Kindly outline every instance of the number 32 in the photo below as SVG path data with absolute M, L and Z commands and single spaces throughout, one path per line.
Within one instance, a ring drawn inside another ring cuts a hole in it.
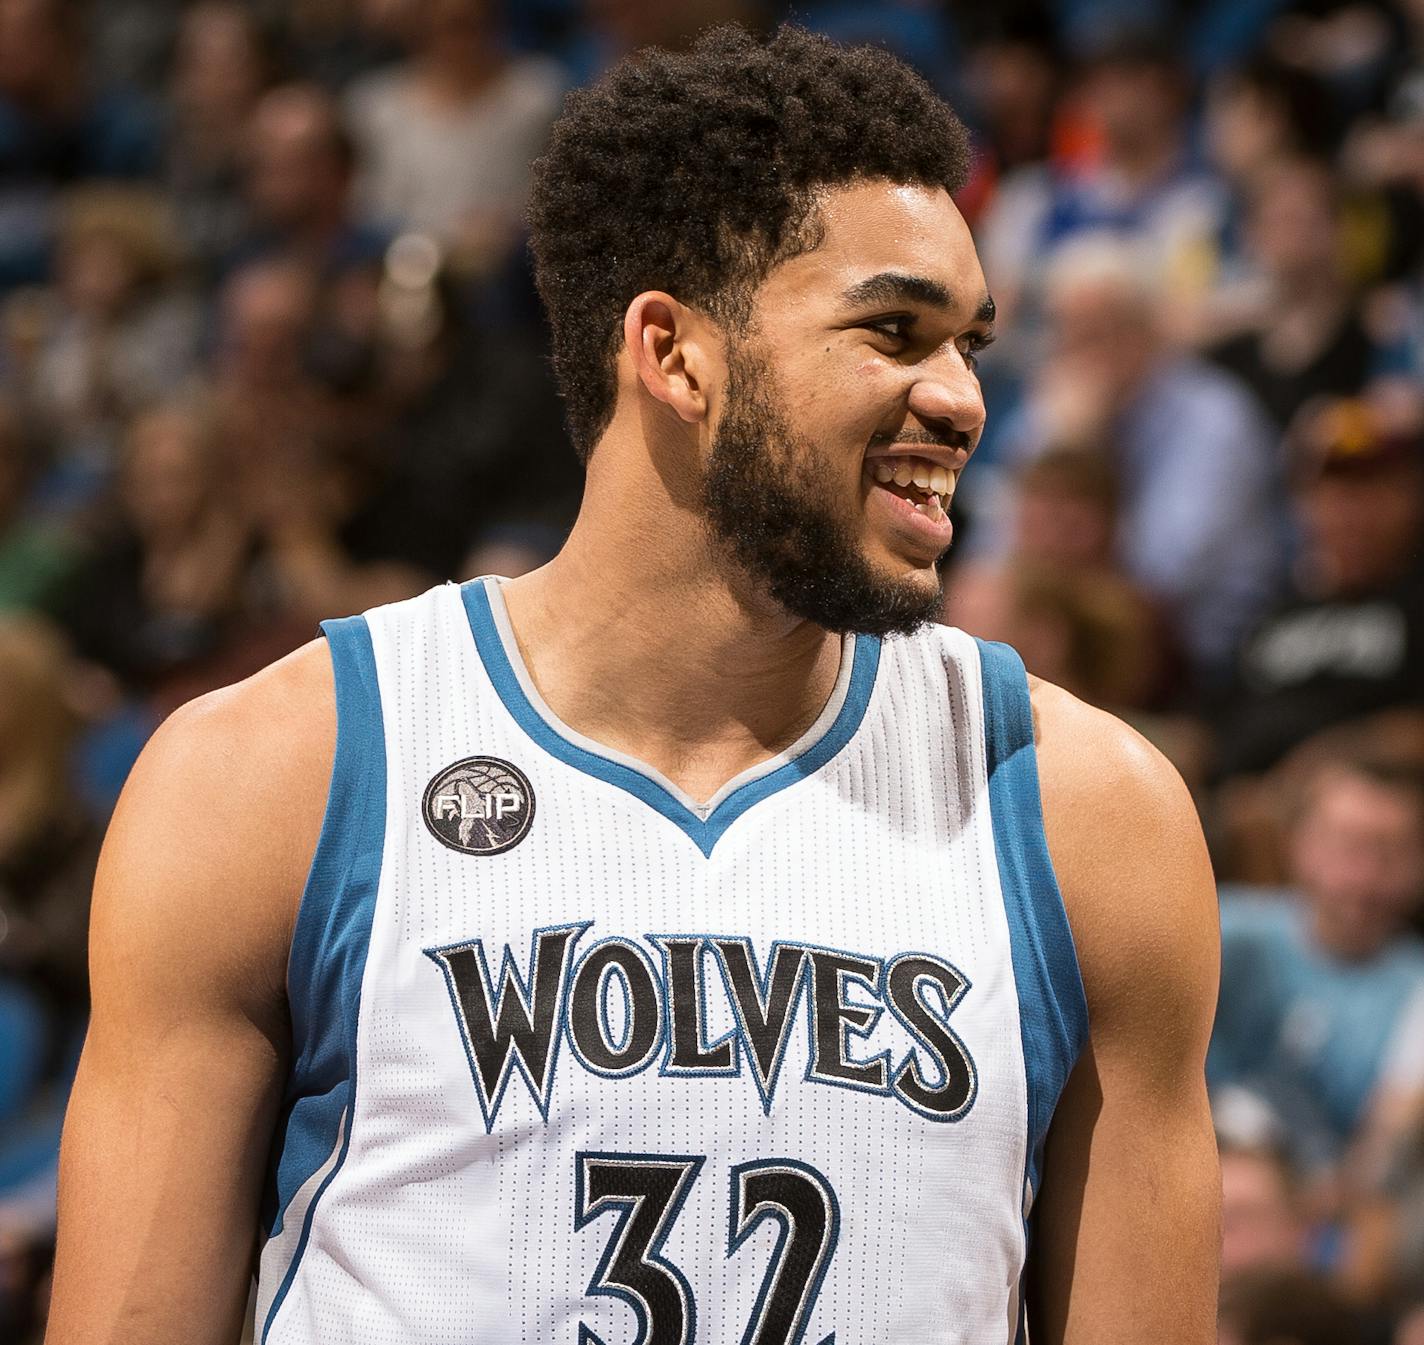
M 695 1345 L 697 1304 L 683 1272 L 661 1255 L 663 1244 L 704 1164 L 704 1157 L 580 1152 L 576 1157 L 576 1229 L 581 1229 L 605 1213 L 616 1213 L 617 1221 L 587 1291 L 592 1295 L 618 1298 L 631 1306 L 639 1323 L 635 1345 Z M 822 1173 L 793 1159 L 745 1162 L 731 1169 L 728 1256 L 734 1255 L 761 1222 L 771 1218 L 779 1225 L 779 1237 L 740 1345 L 800 1345 L 838 1237 L 840 1216 L 836 1195 Z M 588 1327 L 580 1325 L 580 1345 L 603 1345 Z M 820 1345 L 834 1345 L 830 1336 Z

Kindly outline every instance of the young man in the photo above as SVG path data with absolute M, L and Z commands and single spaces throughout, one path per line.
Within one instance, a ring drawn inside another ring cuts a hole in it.
M 1215 900 L 1192 804 L 1168 766 L 1121 725 L 1043 684 L 1030 687 L 1014 654 L 926 623 L 941 602 L 935 564 L 951 539 L 944 507 L 983 427 L 974 359 L 994 314 L 969 235 L 949 196 L 966 170 L 964 130 L 920 80 L 890 57 L 783 30 L 767 45 L 725 28 L 682 55 L 643 53 L 570 101 L 535 183 L 532 236 L 573 432 L 588 461 L 584 511 L 558 560 L 518 582 L 480 581 L 327 626 L 327 641 L 175 716 L 150 746 L 117 812 L 98 888 L 93 931 L 95 1013 L 66 1134 L 52 1342 L 232 1340 L 258 1239 L 258 1338 L 266 1342 L 871 1343 L 1017 1341 L 1027 1325 L 1036 1345 L 1205 1345 L 1212 1339 L 1218 1179 L 1201 1069 L 1215 990 Z

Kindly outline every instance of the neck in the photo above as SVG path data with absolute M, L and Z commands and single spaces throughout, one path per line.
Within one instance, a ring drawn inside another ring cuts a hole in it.
M 591 465 L 583 508 L 568 542 L 551 564 L 504 586 L 510 618 L 531 678 L 556 715 L 582 734 L 647 763 L 699 801 L 708 798 L 730 778 L 789 747 L 812 725 L 831 694 L 840 664 L 841 640 L 822 629 L 788 614 L 748 582 L 736 583 L 693 510 L 672 504 L 648 463 L 645 480 L 631 483 L 620 465 L 616 487 L 597 455 L 611 451 L 605 440 Z

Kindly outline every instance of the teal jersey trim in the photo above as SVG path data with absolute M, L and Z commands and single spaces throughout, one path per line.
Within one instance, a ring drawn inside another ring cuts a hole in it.
M 344 1161 L 350 1144 L 356 1085 L 357 1036 L 362 982 L 382 863 L 386 807 L 386 773 L 384 727 L 369 628 L 362 616 L 322 623 L 333 665 L 337 716 L 337 736 L 328 800 L 319 840 L 298 913 L 288 965 L 288 993 L 292 1019 L 293 1063 L 274 1149 L 277 1156 L 263 1212 L 269 1238 L 280 1235 L 288 1219 L 302 1218 L 300 1237 L 259 1334 L 264 1341 L 296 1276 L 318 1204 Z M 322 1168 L 328 1169 L 302 1211 L 292 1202 Z
M 703 818 L 650 775 L 570 741 L 533 706 L 515 672 L 497 626 L 483 582 L 475 581 L 463 585 L 462 595 L 477 649 L 493 686 L 509 713 L 530 738 L 561 762 L 630 793 L 676 825 L 708 856 L 725 831 L 754 805 L 814 773 L 840 753 L 861 726 L 874 687 L 880 656 L 880 641 L 872 637 L 857 636 L 848 690 L 838 715 L 820 739 L 781 766 L 735 789 Z
M 1022 1050 L 1027 1084 L 1027 1156 L 1025 1182 L 1036 1198 L 1041 1183 L 1044 1145 L 1054 1110 L 1069 1075 L 1088 1040 L 1088 1010 L 1077 957 L 1063 900 L 1052 866 L 1044 831 L 1031 704 L 1026 674 L 1019 656 L 1006 645 L 976 640 L 980 651 L 990 803 L 995 848 L 1010 935 L 1012 964 L 1018 995 Z

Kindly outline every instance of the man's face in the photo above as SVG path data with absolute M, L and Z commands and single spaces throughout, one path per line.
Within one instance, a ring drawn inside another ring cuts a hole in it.
M 1248 1152 L 1227 1152 L 1222 1155 L 1222 1274 L 1261 1268 L 1290 1269 L 1302 1267 L 1305 1249 L 1305 1232 L 1283 1172 L 1269 1156 Z
M 346 173 L 332 146 L 333 128 L 331 110 L 319 98 L 280 90 L 261 105 L 253 118 L 247 192 L 258 213 L 268 222 L 279 227 L 300 227 L 343 198 L 346 188 Z
M 1047 303 L 1051 339 L 1051 369 L 1077 386 L 1083 395 L 1091 395 L 1105 404 L 1100 409 L 1109 413 L 1119 410 L 1141 385 L 1156 359 L 1157 342 L 1147 301 L 1120 282 L 1104 278 L 1087 278 L 1064 286 Z
M 1421 506 L 1421 472 L 1415 464 L 1408 462 L 1323 472 L 1299 494 L 1308 540 L 1327 586 L 1333 593 L 1366 594 L 1393 583 L 1414 561 L 1424 528 L 1424 510 Z
M 778 266 L 756 294 L 749 334 L 729 337 L 728 373 L 710 447 L 702 494 L 709 524 L 741 569 L 758 579 L 787 610 L 828 629 L 883 634 L 912 630 L 937 615 L 942 597 L 937 564 L 953 533 L 947 511 L 959 475 L 983 432 L 984 408 L 972 356 L 991 336 L 993 309 L 967 227 L 945 192 L 876 182 L 830 192 L 822 204 L 823 239 L 819 248 Z
M 1311 804 L 1298 822 L 1292 836 L 1291 858 L 1295 876 L 1313 911 L 1317 936 L 1333 951 L 1346 958 L 1372 957 L 1397 934 L 1424 894 L 1424 830 L 1419 799 L 1408 788 L 1386 784 L 1347 770 L 1330 770 L 1316 783 Z

